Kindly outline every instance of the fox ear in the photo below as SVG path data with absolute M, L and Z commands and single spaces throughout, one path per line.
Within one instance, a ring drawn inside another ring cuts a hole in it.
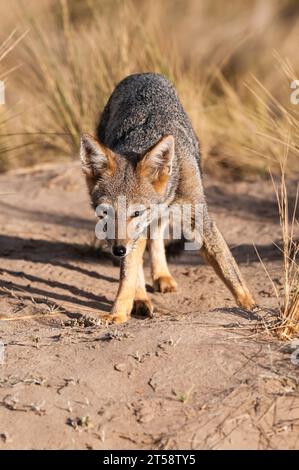
M 151 181 L 155 189 L 158 193 L 162 193 L 165 191 L 168 180 L 171 173 L 172 167 L 172 163 L 174 155 L 174 138 L 171 134 L 163 137 L 152 149 L 147 152 L 139 164 L 140 166 L 140 174 L 149 178 Z
M 95 180 L 99 178 L 105 173 L 109 174 L 113 174 L 115 167 L 115 158 L 113 152 L 106 147 L 102 144 L 96 139 L 92 136 L 88 134 L 84 134 L 81 136 L 80 155 L 82 169 L 86 177 L 90 178 Z

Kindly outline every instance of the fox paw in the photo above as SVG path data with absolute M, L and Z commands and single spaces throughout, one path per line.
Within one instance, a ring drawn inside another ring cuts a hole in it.
M 134 301 L 133 308 L 131 314 L 135 316 L 149 317 L 153 317 L 153 306 L 150 300 L 141 300 L 137 299 Z
M 244 310 L 253 311 L 257 306 L 255 301 L 247 289 L 242 288 L 238 288 L 240 289 L 237 289 L 237 294 L 236 299 L 238 306 L 244 309 Z
M 112 314 L 108 314 L 103 317 L 102 318 L 103 322 L 107 324 L 105 325 L 112 324 L 121 324 L 126 322 L 127 321 L 128 321 L 128 315 L 114 314 L 110 313 Z
M 160 277 L 154 281 L 154 290 L 163 293 L 173 292 L 177 291 L 177 284 L 175 280 L 170 276 L 162 276 Z

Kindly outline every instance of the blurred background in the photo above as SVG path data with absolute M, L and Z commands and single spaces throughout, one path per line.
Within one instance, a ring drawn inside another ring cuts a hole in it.
M 291 82 L 299 77 L 299 2 L 295 0 L 50 0 L 38 1 L 0 0 L 0 80 L 5 82 L 6 104 L 0 106 L 0 171 L 56 159 L 78 158 L 79 135 L 81 131 L 93 132 L 100 112 L 113 88 L 124 76 L 137 72 L 153 71 L 162 73 L 175 83 L 182 102 L 192 121 L 201 142 L 205 170 L 217 176 L 231 178 L 253 178 L 267 176 L 269 167 L 273 172 L 278 171 L 282 156 L 288 148 L 288 173 L 294 176 L 298 170 L 299 128 L 299 105 L 291 103 Z

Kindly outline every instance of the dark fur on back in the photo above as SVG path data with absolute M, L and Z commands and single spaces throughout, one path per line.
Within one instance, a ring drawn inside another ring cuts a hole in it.
M 176 153 L 179 160 L 182 156 L 196 160 L 199 165 L 200 153 L 198 141 L 190 121 L 181 104 L 173 85 L 164 77 L 158 74 L 150 73 L 130 75 L 120 82 L 114 90 L 105 107 L 96 131 L 98 139 L 112 150 L 130 159 L 137 159 L 158 142 L 163 136 L 171 134 L 175 137 Z

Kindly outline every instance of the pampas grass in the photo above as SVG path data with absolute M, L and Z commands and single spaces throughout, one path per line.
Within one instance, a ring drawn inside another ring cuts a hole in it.
M 182 101 L 191 118 L 196 131 L 202 143 L 203 163 L 208 171 L 226 173 L 237 177 L 266 175 L 269 167 L 278 174 L 281 150 L 286 134 L 291 135 L 287 175 L 296 170 L 298 158 L 298 109 L 290 103 L 290 78 L 299 71 L 299 56 L 295 53 L 297 46 L 297 32 L 299 24 L 299 6 L 290 0 L 268 2 L 258 1 L 231 2 L 228 9 L 224 3 L 215 0 L 199 2 L 195 0 L 85 0 L 46 0 L 42 3 L 30 0 L 24 5 L 19 1 L 11 0 L 11 5 L 1 7 L 8 12 L 16 4 L 16 14 L 0 20 L 4 28 L 15 23 L 24 31 L 29 29 L 28 35 L 12 56 L 12 67 L 21 64 L 20 72 L 11 76 L 11 95 L 16 102 L 21 101 L 20 113 L 5 126 L 11 146 L 29 145 L 28 151 L 16 153 L 13 162 L 15 166 L 26 165 L 45 159 L 56 159 L 62 156 L 77 158 L 80 131 L 93 131 L 100 112 L 116 83 L 128 74 L 143 71 L 152 71 L 162 73 L 175 83 Z

